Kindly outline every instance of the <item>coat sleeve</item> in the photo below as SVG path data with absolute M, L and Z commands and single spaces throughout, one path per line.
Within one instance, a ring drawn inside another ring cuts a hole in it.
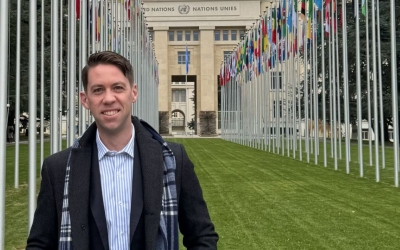
M 193 164 L 188 157 L 186 152 L 182 145 L 180 147 L 180 159 L 181 169 L 181 181 L 179 200 L 179 211 L 178 213 L 180 230 L 183 235 L 183 243 L 186 248 L 190 250 L 213 249 L 217 249 L 218 234 L 215 231 L 214 226 L 210 218 L 205 200 L 204 199 L 199 181 L 195 173 Z
M 41 186 L 37 201 L 37 207 L 34 216 L 33 224 L 32 225 L 27 242 L 27 247 L 25 248 L 31 250 L 36 249 L 57 249 L 58 241 L 58 223 L 56 203 L 55 200 L 53 186 L 51 183 L 48 166 L 44 160 L 42 171 L 42 177 Z

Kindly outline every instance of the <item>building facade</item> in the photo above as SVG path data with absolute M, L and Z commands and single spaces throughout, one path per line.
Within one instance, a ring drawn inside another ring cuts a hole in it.
M 157 59 L 159 63 L 159 104 L 160 134 L 195 133 L 200 135 L 217 134 L 220 126 L 219 117 L 218 77 L 222 60 L 238 45 L 240 38 L 255 22 L 270 4 L 271 1 L 216 1 L 212 0 L 194 1 L 175 1 L 145 0 L 143 6 L 147 22 L 151 31 Z M 188 126 L 189 121 L 192 126 Z

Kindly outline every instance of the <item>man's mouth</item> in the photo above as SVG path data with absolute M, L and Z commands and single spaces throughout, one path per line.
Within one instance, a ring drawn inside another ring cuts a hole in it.
M 119 111 L 120 110 L 111 110 L 113 111 L 108 111 L 102 112 L 103 115 L 110 116 L 117 114 Z

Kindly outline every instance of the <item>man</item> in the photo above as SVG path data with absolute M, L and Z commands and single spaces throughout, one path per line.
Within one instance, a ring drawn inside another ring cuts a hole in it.
M 95 121 L 72 147 L 49 157 L 44 161 L 42 169 L 42 181 L 34 219 L 27 243 L 27 249 L 158 249 L 178 249 L 178 224 L 183 237 L 183 244 L 189 249 L 216 249 L 218 238 L 210 219 L 200 186 L 191 163 L 182 145 L 166 142 L 146 123 L 131 115 L 132 103 L 136 102 L 138 94 L 137 87 L 134 83 L 132 66 L 124 57 L 112 52 L 100 52 L 90 56 L 82 74 L 84 92 L 80 93 L 82 105 L 93 114 Z

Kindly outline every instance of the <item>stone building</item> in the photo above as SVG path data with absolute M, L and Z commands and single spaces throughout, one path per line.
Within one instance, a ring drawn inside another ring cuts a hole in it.
M 184 1 L 144 0 L 143 6 L 154 44 L 159 67 L 159 105 L 160 133 L 165 134 L 190 133 L 194 132 L 199 135 L 218 134 L 220 126 L 219 118 L 218 77 L 221 63 L 225 55 L 231 53 L 245 33 L 268 7 L 271 1 L 228 1 L 222 0 Z M 194 131 L 190 130 L 187 125 L 193 118 L 194 124 Z M 186 76 L 186 45 L 188 52 L 188 73 Z

